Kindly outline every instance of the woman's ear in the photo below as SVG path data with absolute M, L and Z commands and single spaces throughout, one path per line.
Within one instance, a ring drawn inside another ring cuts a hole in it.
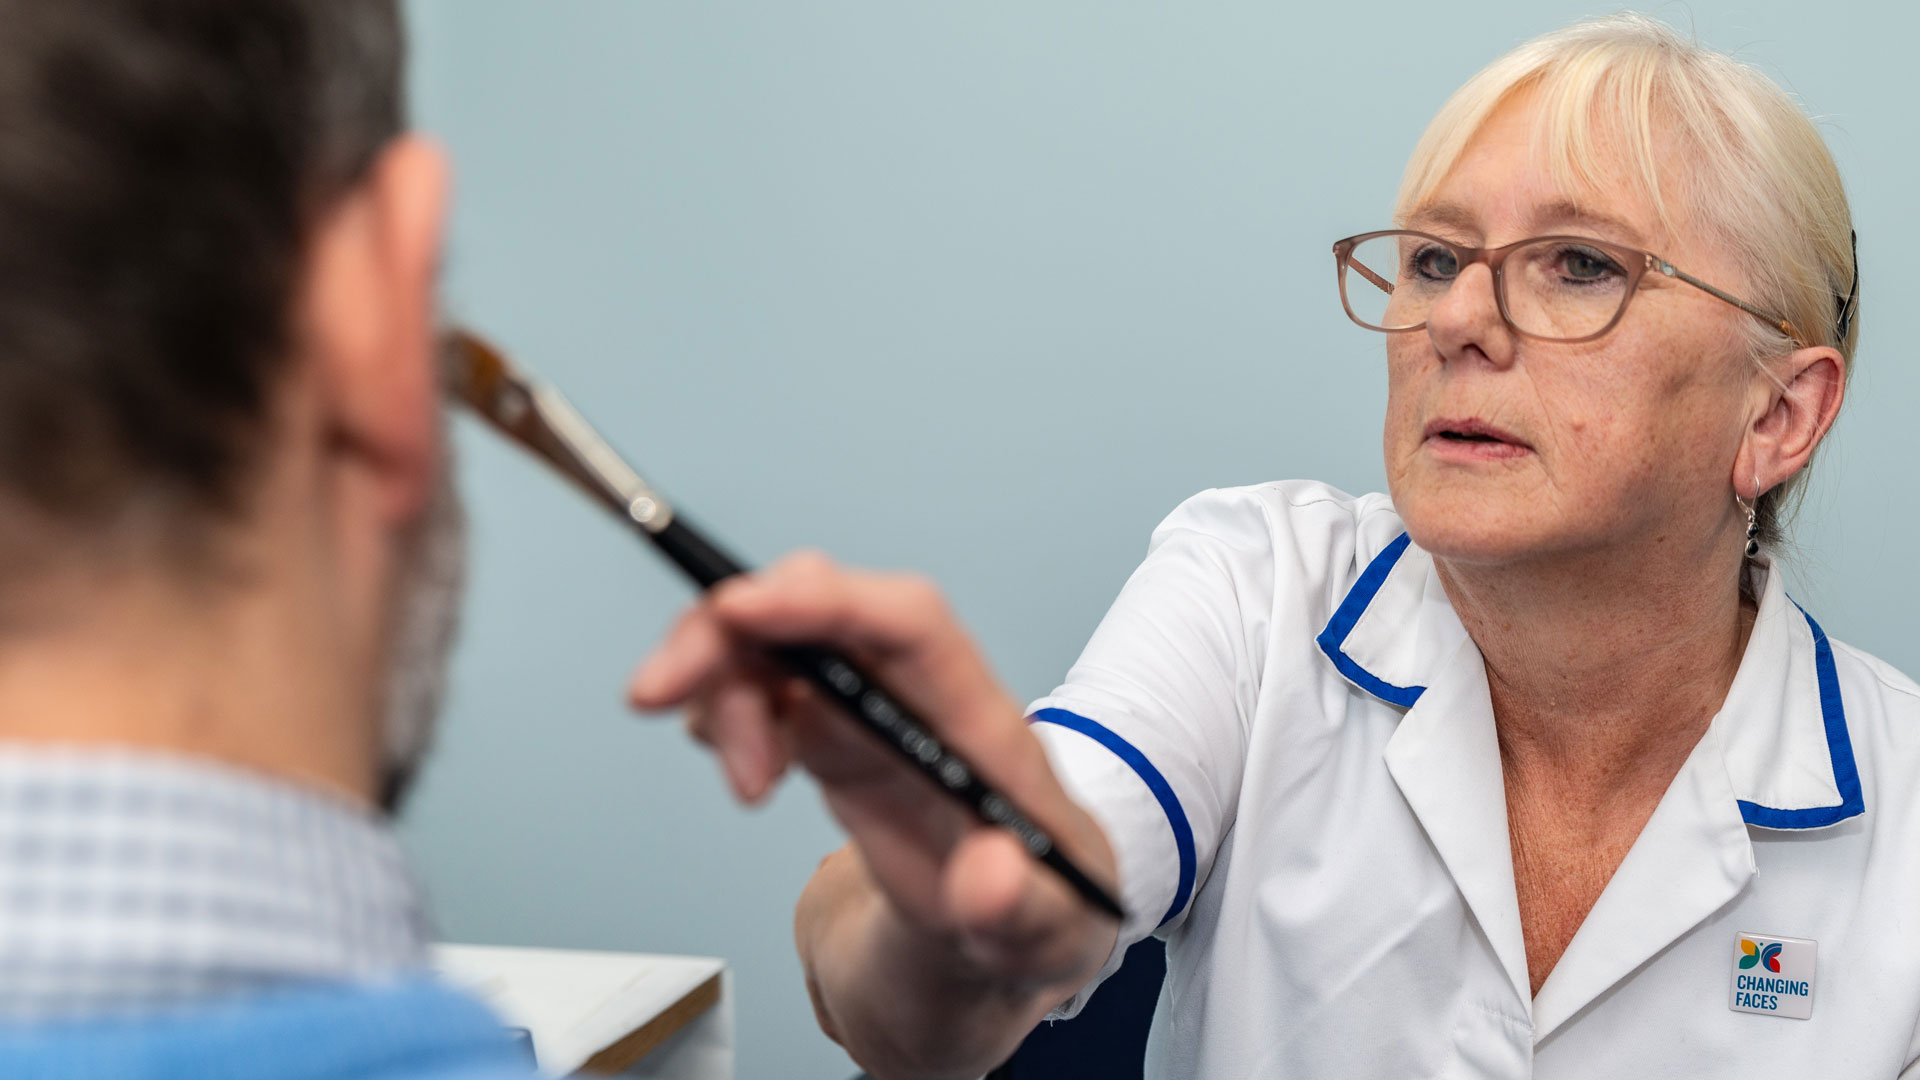
M 1833 347 L 1818 346 L 1798 349 L 1772 361 L 1755 373 L 1752 397 L 1756 405 L 1735 464 L 1733 482 L 1736 492 L 1749 500 L 1781 484 L 1805 467 L 1836 418 L 1845 394 L 1846 359 Z
M 301 351 L 320 391 L 318 422 L 335 465 L 352 470 L 357 487 L 371 491 L 383 517 L 395 522 L 408 521 L 423 510 L 438 474 L 440 396 L 437 357 L 437 277 L 448 198 L 449 170 L 444 154 L 435 146 L 410 134 L 389 142 L 358 185 L 336 201 L 312 227 L 298 306 Z

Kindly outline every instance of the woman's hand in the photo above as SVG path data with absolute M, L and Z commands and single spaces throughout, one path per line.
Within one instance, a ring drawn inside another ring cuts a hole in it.
M 923 955 L 947 968 L 938 981 L 990 985 L 1003 1000 L 1010 988 L 1056 998 L 1093 975 L 1111 947 L 1118 929 L 1028 855 L 1011 833 L 981 823 L 895 755 L 888 746 L 767 658 L 763 645 L 806 642 L 834 647 L 856 660 L 921 717 L 935 734 L 1050 833 L 1068 856 L 1110 888 L 1115 877 L 1112 853 L 1095 823 L 1066 797 L 1022 715 L 933 586 L 919 577 L 843 570 L 818 554 L 799 554 L 753 575 L 725 582 L 688 612 L 631 680 L 630 701 L 651 711 L 685 704 L 691 733 L 715 750 L 735 794 L 747 803 L 763 800 L 790 764 L 799 764 L 818 778 L 831 810 L 850 835 L 854 864 L 822 868 L 836 883 L 809 890 L 822 949 L 880 947 Z M 840 965 L 833 956 L 809 957 L 809 903 L 802 902 L 800 935 L 810 970 L 830 983 Z M 864 909 L 869 914 L 859 930 L 832 924 Z M 828 984 L 822 1013 L 839 1013 Z M 864 901 L 875 892 L 887 902 L 880 912 Z

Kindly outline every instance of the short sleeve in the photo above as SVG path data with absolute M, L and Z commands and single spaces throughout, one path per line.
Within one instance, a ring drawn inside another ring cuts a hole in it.
M 1068 792 L 1099 821 L 1115 850 L 1127 918 L 1114 955 L 1100 976 L 1055 1015 L 1072 1016 L 1113 969 L 1131 943 L 1179 923 L 1206 874 L 1237 803 L 1250 726 L 1259 688 L 1273 590 L 1274 556 L 1268 505 L 1252 488 L 1201 493 L 1180 506 L 1153 533 L 1148 550 L 1059 689 L 1032 705 L 1030 718 Z

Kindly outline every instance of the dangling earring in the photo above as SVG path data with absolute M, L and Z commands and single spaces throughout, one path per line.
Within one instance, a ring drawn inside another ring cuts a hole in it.
M 1736 495 L 1736 505 L 1742 505 L 1746 512 L 1748 521 L 1747 525 L 1745 553 L 1747 558 L 1754 558 L 1759 552 L 1760 546 L 1758 541 L 1759 527 L 1757 521 L 1757 498 L 1743 503 Z

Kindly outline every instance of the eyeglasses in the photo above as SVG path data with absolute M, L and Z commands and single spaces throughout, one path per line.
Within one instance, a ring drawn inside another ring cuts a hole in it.
M 1333 245 L 1343 306 L 1351 319 L 1365 328 L 1392 333 L 1423 329 L 1433 308 L 1468 266 L 1484 262 L 1491 271 L 1498 310 L 1507 326 L 1519 335 L 1538 340 L 1568 343 L 1595 340 L 1617 325 L 1647 272 L 1652 272 L 1687 283 L 1758 318 L 1799 344 L 1806 341 L 1792 323 L 1685 273 L 1655 254 L 1587 237 L 1548 236 L 1525 239 L 1495 249 L 1472 248 L 1417 231 L 1379 231 L 1342 239 Z

